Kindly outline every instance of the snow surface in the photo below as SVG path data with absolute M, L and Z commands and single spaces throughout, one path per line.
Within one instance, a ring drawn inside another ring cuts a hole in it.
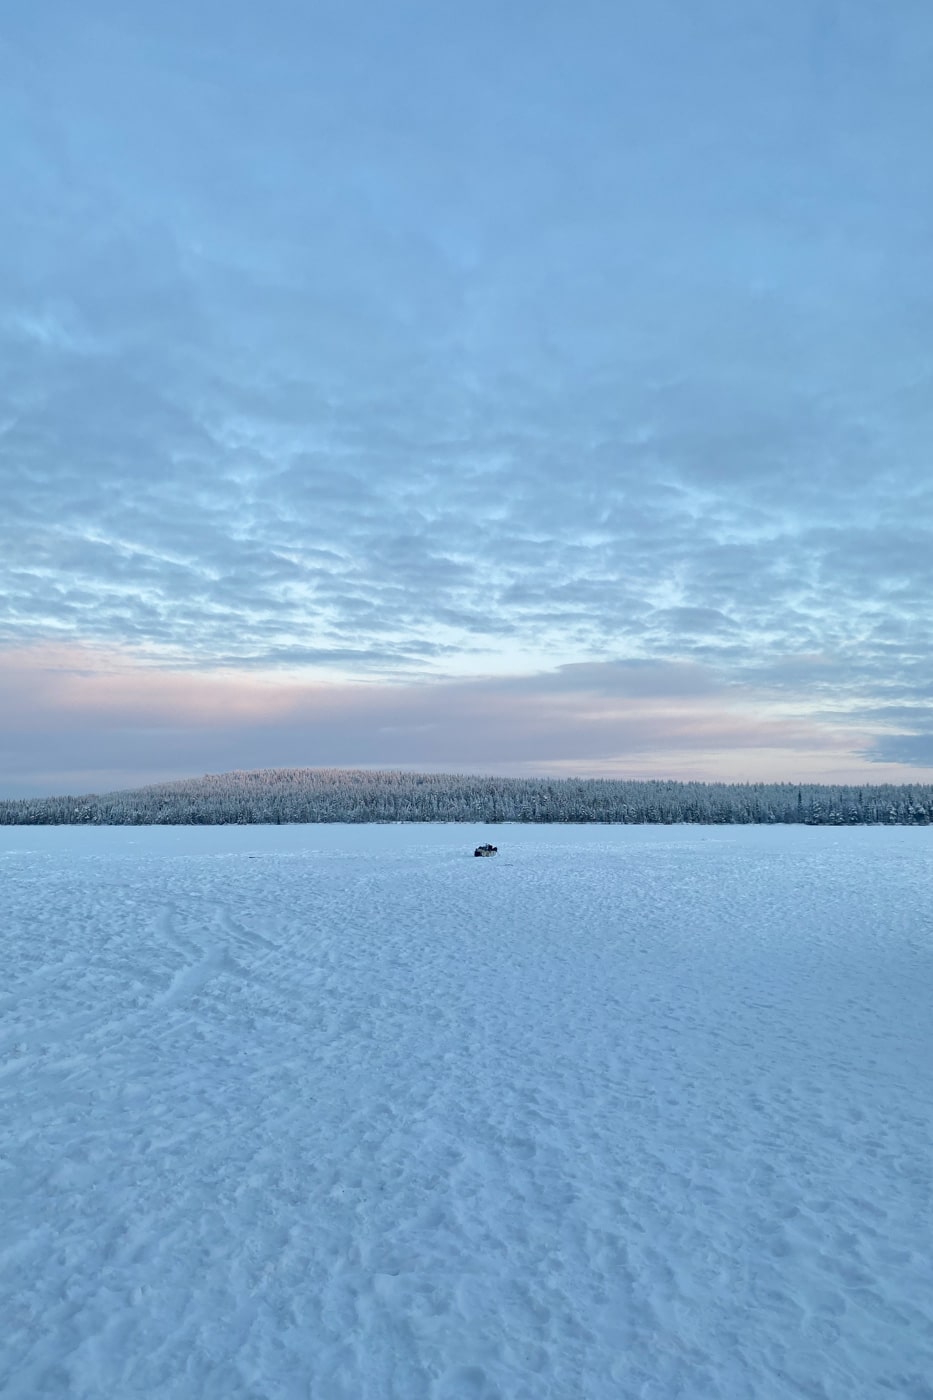
M 85 1400 L 172 1397 L 452 1400 L 632 1397 L 933 1397 L 933 1233 L 931 1199 L 933 830 L 901 829 L 346 826 L 273 828 L 0 829 L 0 1395 Z M 474 860 L 474 845 L 491 837 L 500 848 L 495 860 Z

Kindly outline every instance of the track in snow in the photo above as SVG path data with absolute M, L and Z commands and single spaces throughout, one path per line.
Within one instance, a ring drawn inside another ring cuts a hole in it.
M 420 826 L 379 828 L 5 829 L 0 833 L 0 1313 L 0 1392 L 6 1397 L 186 1397 L 442 1398 L 813 1397 L 933 1397 L 931 906 L 933 863 L 927 830 L 497 827 L 495 861 L 472 859 L 485 828 Z

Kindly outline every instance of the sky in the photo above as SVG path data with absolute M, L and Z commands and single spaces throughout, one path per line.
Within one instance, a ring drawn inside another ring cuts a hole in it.
M 575 0 L 476 0 L 457 6 L 423 0 L 193 0 L 127 6 L 122 0 L 5 0 L 0 34 L 0 796 L 98 790 L 237 768 L 358 765 L 510 773 L 785 781 L 933 781 L 933 9 L 927 0 Z

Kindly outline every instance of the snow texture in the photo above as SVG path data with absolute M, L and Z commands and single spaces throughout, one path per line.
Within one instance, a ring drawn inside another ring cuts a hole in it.
M 430 827 L 6 828 L 0 834 L 0 1317 L 0 1393 L 6 1398 L 287 1400 L 528 1400 L 648 1397 L 933 1397 L 931 837 L 927 829 Z M 493 838 L 498 859 L 475 861 L 473 847 Z

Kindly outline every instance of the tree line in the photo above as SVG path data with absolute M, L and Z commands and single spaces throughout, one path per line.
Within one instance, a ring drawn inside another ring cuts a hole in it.
M 724 784 L 651 780 L 517 778 L 340 769 L 276 769 L 213 775 L 104 794 L 0 800 L 0 825 L 180 825 L 409 822 L 531 822 L 546 823 L 695 824 L 925 825 L 933 821 L 933 785 Z

